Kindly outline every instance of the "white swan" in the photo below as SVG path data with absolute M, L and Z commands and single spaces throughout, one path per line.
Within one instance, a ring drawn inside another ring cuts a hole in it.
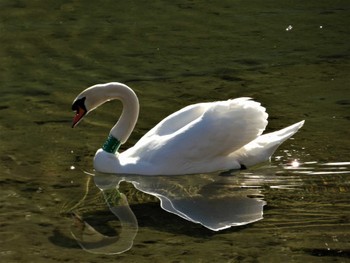
M 77 96 L 73 103 L 72 108 L 76 113 L 73 123 L 73 128 L 89 112 L 109 100 L 118 99 L 123 102 L 123 111 L 118 121 L 111 130 L 108 138 L 102 148 L 97 151 L 94 160 L 94 167 L 97 171 L 106 173 L 152 175 L 174 175 L 212 172 L 221 170 L 240 169 L 268 160 L 280 144 L 297 132 L 303 126 L 304 120 L 278 131 L 261 135 L 268 123 L 267 119 L 268 115 L 260 104 L 247 98 L 241 98 L 224 101 L 194 104 L 186 107 L 165 118 L 146 134 L 132 147 L 121 153 L 116 152 L 120 145 L 126 142 L 135 126 L 139 112 L 139 105 L 137 96 L 128 86 L 115 82 L 100 84 L 89 87 Z

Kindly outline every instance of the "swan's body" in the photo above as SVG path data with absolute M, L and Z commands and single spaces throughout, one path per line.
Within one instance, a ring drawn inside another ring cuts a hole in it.
M 109 139 L 102 148 L 97 151 L 94 160 L 94 168 L 99 172 L 123 174 L 166 175 L 201 173 L 223 170 L 238 169 L 251 166 L 269 159 L 279 145 L 296 133 L 302 127 L 304 120 L 281 130 L 263 135 L 261 135 L 267 124 L 268 115 L 260 104 L 247 98 L 240 98 L 231 100 L 196 104 L 188 106 L 172 114 L 163 120 L 147 133 L 132 147 L 121 153 L 114 153 L 117 148 L 128 139 L 137 121 L 139 109 L 138 100 L 135 93 L 124 84 L 114 82 L 110 83 L 95 85 L 82 92 L 75 100 L 72 109 L 78 111 L 72 126 L 77 124 L 85 114 L 107 101 L 113 99 L 120 99 L 123 103 L 123 112 L 116 125 L 111 129 Z

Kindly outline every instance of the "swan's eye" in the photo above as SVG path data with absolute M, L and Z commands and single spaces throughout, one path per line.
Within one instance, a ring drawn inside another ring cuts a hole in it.
M 75 101 L 74 102 L 72 106 L 72 110 L 76 112 L 76 113 L 73 120 L 72 127 L 72 128 L 76 126 L 81 120 L 85 115 L 87 112 L 85 105 L 85 97 L 82 98 Z

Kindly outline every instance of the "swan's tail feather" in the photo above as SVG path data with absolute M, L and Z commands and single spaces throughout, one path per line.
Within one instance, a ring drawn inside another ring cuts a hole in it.
M 251 142 L 232 154 L 232 158 L 233 157 L 238 160 L 242 164 L 248 167 L 250 167 L 258 163 L 263 162 L 269 160 L 271 156 L 279 146 L 281 144 L 296 133 L 304 124 L 304 120 L 299 122 L 280 130 L 266 134 L 260 136 Z

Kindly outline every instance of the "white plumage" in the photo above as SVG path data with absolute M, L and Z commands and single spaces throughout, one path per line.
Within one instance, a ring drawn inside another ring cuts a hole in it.
M 305 121 L 302 121 L 283 129 L 269 134 L 261 135 L 268 123 L 267 119 L 268 115 L 260 104 L 248 98 L 240 98 L 231 100 L 196 104 L 188 106 L 170 115 L 164 119 L 148 132 L 132 147 L 121 153 L 109 153 L 102 149 L 97 150 L 94 160 L 94 168 L 100 172 L 124 174 L 165 175 L 187 174 L 211 172 L 222 170 L 239 169 L 244 166 L 249 167 L 263 161 L 267 161 L 280 144 L 289 138 L 300 129 Z M 110 134 L 122 143 L 126 141 L 134 127 L 138 117 L 139 106 L 137 97 L 133 91 L 124 84 L 114 82 L 96 85 L 85 90 L 78 96 L 73 104 L 73 109 L 77 110 L 77 115 L 74 121 L 73 126 L 88 112 L 110 99 L 120 99 L 124 106 L 122 114 L 118 122 L 112 129 Z M 77 108 L 84 101 L 85 112 L 79 114 Z

